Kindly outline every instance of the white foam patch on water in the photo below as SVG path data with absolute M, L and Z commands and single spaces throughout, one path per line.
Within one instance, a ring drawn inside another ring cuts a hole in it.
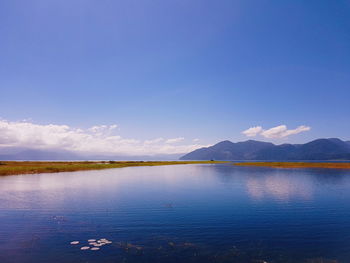
M 87 246 L 86 246 L 84 246 L 79 249 L 83 250 L 87 250 L 91 248 Z
M 102 244 L 98 243 L 93 245 L 96 247 L 99 247 L 104 245 Z
M 84 246 L 79 249 L 84 250 L 92 250 L 97 251 L 95 250 L 100 250 L 100 247 L 107 245 L 112 243 L 113 242 L 105 238 L 100 238 L 102 239 L 87 239 L 89 246 Z M 76 245 L 80 243 L 81 242 L 77 241 L 73 241 L 69 244 Z

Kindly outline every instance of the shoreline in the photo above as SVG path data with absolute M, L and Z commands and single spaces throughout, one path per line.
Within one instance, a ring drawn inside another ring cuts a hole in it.
M 350 163 L 322 163 L 302 162 L 247 162 L 245 163 L 234 163 L 234 165 L 239 166 L 247 166 L 260 167 L 281 168 L 316 168 L 337 169 L 350 169 Z
M 156 166 L 169 165 L 192 164 L 208 164 L 227 163 L 224 161 L 86 161 L 74 162 L 70 161 L 64 162 L 56 162 L 48 161 L 50 162 L 40 161 L 0 161 L 0 176 L 27 174 L 49 173 L 70 172 L 79 171 L 107 169 L 140 166 Z

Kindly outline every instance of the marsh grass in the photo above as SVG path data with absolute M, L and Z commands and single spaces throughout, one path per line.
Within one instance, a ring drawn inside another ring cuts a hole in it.
M 0 175 L 32 174 L 41 173 L 71 172 L 74 171 L 95 170 L 104 169 L 119 168 L 137 166 L 153 166 L 168 165 L 191 164 L 204 164 L 225 163 L 218 161 L 104 161 L 94 162 L 90 161 L 76 162 L 50 162 L 14 161 L 2 161 L 0 164 Z
M 350 169 L 350 163 L 333 163 L 327 162 L 329 163 L 298 162 L 246 162 L 244 163 L 236 163 L 233 165 L 242 166 L 253 166 L 262 167 L 283 168 L 320 168 L 339 169 Z

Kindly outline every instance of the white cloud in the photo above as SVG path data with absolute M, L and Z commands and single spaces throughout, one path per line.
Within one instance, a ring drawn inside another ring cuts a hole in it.
M 157 138 L 155 139 L 150 140 L 146 140 L 145 139 L 144 144 L 156 144 L 161 142 L 165 140 L 162 138 Z
M 0 146 L 7 146 L 24 147 L 42 149 L 59 149 L 73 151 L 83 153 L 106 154 L 146 155 L 159 154 L 164 154 L 185 153 L 208 145 L 200 145 L 195 143 L 187 144 L 180 144 L 184 139 L 183 137 L 168 139 L 159 138 L 143 141 L 131 138 L 124 138 L 114 133 L 118 125 L 104 125 L 94 126 L 88 129 L 81 129 L 73 128 L 67 125 L 59 125 L 53 124 L 41 125 L 26 121 L 12 122 L 0 119 Z
M 242 132 L 242 133 L 248 137 L 252 137 L 256 136 L 263 131 L 262 127 L 260 126 L 255 126 L 257 127 L 252 127 Z
M 184 140 L 184 138 L 182 137 L 177 137 L 179 138 L 174 138 L 166 140 L 165 143 L 170 144 L 178 143 Z
M 246 130 L 242 132 L 244 134 L 249 137 L 254 137 L 258 135 L 260 135 L 266 138 L 272 139 L 283 138 L 303 132 L 308 131 L 312 128 L 311 127 L 302 125 L 302 126 L 297 127 L 296 129 L 290 129 L 289 131 L 286 125 L 281 125 L 265 130 L 260 126 L 253 127 Z
M 104 134 L 109 133 L 117 128 L 117 125 L 115 124 L 113 125 L 104 125 L 94 126 L 88 129 L 90 131 L 97 134 L 102 134 L 100 135 Z
M 260 134 L 263 136 L 267 138 L 282 138 L 287 137 L 290 135 L 292 135 L 307 131 L 309 131 L 311 128 L 307 126 L 300 126 L 295 129 L 289 130 L 288 130 L 286 125 L 281 125 L 264 131 Z
M 192 142 L 199 142 L 201 140 L 197 138 L 196 138 L 192 140 L 194 141 Z

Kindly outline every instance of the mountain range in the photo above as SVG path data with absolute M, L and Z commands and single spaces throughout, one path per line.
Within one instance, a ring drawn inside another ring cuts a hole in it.
M 212 146 L 198 149 L 187 154 L 181 157 L 180 160 L 350 160 L 350 141 L 343 141 L 337 138 L 329 138 L 327 139 L 319 139 L 303 144 L 286 144 L 276 145 L 272 143 L 252 140 L 234 143 L 228 140 L 220 142 Z
M 132 156 L 128 155 L 113 155 L 91 154 L 87 154 L 77 153 L 69 151 L 64 150 L 52 149 L 48 150 L 16 147 L 0 147 L 0 160 L 9 160 L 19 161 L 23 160 L 38 161 L 67 161 L 72 160 L 76 161 L 81 160 L 109 160 L 132 161 L 137 161 L 142 160 L 146 161 L 159 160 L 177 160 L 183 154 L 176 154 L 142 155 L 137 156 L 135 155 Z

